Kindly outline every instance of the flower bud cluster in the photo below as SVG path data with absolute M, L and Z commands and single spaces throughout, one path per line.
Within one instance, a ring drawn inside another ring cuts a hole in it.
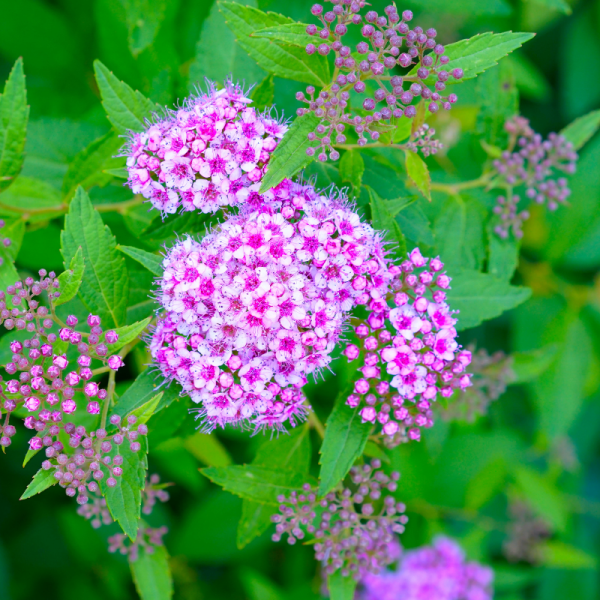
M 327 161 L 327 151 L 331 160 L 337 160 L 339 155 L 333 144 L 345 144 L 347 128 L 353 129 L 358 136 L 358 145 L 367 145 L 367 133 L 374 142 L 380 138 L 380 126 L 392 124 L 401 117 L 412 118 L 416 115 L 415 100 L 425 102 L 429 112 L 436 113 L 441 108 L 448 110 L 457 100 L 456 93 L 444 94 L 448 81 L 462 79 L 463 69 L 456 68 L 449 72 L 444 69 L 450 58 L 444 54 L 444 47 L 436 42 L 437 31 L 431 28 L 425 31 L 418 26 L 411 29 L 409 23 L 414 16 L 408 9 L 400 15 L 394 5 L 387 6 L 382 15 L 370 9 L 363 18 L 359 13 L 368 4 L 361 0 L 331 0 L 334 9 L 325 12 L 322 5 L 314 4 L 311 13 L 319 19 L 321 26 L 309 25 L 306 32 L 315 38 L 315 43 L 308 43 L 306 53 L 326 56 L 333 51 L 337 77 L 328 88 L 317 93 L 313 86 L 307 87 L 306 94 L 299 92 L 296 99 L 307 104 L 309 108 L 300 108 L 297 112 L 299 116 L 312 112 L 322 120 L 315 131 L 309 134 L 309 140 L 317 143 L 306 150 L 310 156 L 318 152 L 319 161 Z M 360 26 L 360 32 L 364 40 L 357 44 L 355 51 L 342 40 L 351 26 Z M 360 113 L 351 109 L 351 94 L 367 94 Z M 398 67 L 405 70 L 415 67 L 403 76 L 396 74 Z
M 514 380 L 513 359 L 500 350 L 490 355 L 483 347 L 473 354 L 469 369 L 471 373 L 471 386 L 461 391 L 448 407 L 440 410 L 442 418 L 447 421 L 461 419 L 472 421 L 478 416 L 486 414 L 491 403 L 498 399 L 506 390 L 508 384 Z
M 416 247 L 401 265 L 390 267 L 389 272 L 393 275 L 390 298 L 373 298 L 368 305 L 369 316 L 353 328 L 360 345 L 348 344 L 342 353 L 350 360 L 358 359 L 364 352 L 364 364 L 358 369 L 363 376 L 354 383 L 354 391 L 345 402 L 353 408 L 361 405 L 360 414 L 362 421 L 380 425 L 384 435 L 399 442 L 407 440 L 420 440 L 421 427 L 430 428 L 433 424 L 432 404 L 439 394 L 445 398 L 451 396 L 456 388 L 464 389 L 470 385 L 470 376 L 464 372 L 471 360 L 471 352 L 461 351 L 456 339 L 455 319 L 447 303 L 445 290 L 450 287 L 450 279 L 443 271 L 444 264 L 437 258 L 431 259 L 422 256 Z
M 350 309 L 386 292 L 387 268 L 380 236 L 368 225 L 363 223 L 345 196 L 318 192 L 313 187 L 285 180 L 256 211 L 252 205 L 229 218 L 199 243 L 188 237 L 169 250 L 163 262 L 164 269 L 158 300 L 167 313 L 157 326 L 150 347 L 153 358 L 165 377 L 177 380 L 194 402 L 203 404 L 199 414 L 208 430 L 227 424 L 245 423 L 255 427 L 282 427 L 285 422 L 304 418 L 306 413 L 300 388 L 306 383 L 306 376 L 328 366 Z
M 326 573 L 330 574 L 340 569 L 344 576 L 352 575 L 356 580 L 368 572 L 377 572 L 397 558 L 399 550 L 396 534 L 402 533 L 409 518 L 404 515 L 405 505 L 397 502 L 392 495 L 385 495 L 386 491 L 395 492 L 400 475 L 396 471 L 389 476 L 381 470 L 381 462 L 377 458 L 369 464 L 351 468 L 349 486 L 340 488 L 321 499 L 317 498 L 316 489 L 306 483 L 300 493 L 292 492 L 289 498 L 280 495 L 279 513 L 271 517 L 276 526 L 276 532 L 271 538 L 277 543 L 286 533 L 288 544 L 294 544 L 308 533 L 315 537 L 315 558 L 321 562 Z
M 12 243 L 11 239 L 7 237 L 5 237 L 5 238 L 1 240 L 2 245 L 6 248 L 10 247 Z M 4 228 L 5 224 L 4 220 L 0 219 L 0 229 Z M 4 260 L 0 255 L 0 266 L 2 266 L 4 262 Z
M 410 139 L 405 145 L 407 149 L 416 153 L 420 150 L 424 156 L 434 155 L 443 147 L 442 143 L 434 138 L 436 130 L 428 125 L 426 122 L 421 127 L 417 129 Z
M 463 550 L 452 540 L 445 537 L 438 537 L 431 545 L 404 552 L 400 561 L 398 569 L 394 571 L 387 571 L 377 574 L 366 574 L 362 581 L 363 589 L 360 596 L 360 600 L 458 600 L 492 600 L 493 570 L 476 562 L 466 562 Z
M 147 554 L 153 554 L 158 546 L 164 546 L 163 537 L 168 533 L 168 529 L 165 525 L 158 528 L 153 528 L 143 525 L 139 527 L 137 536 L 135 541 L 131 542 L 127 535 L 123 534 L 116 534 L 108 538 L 109 552 L 113 553 L 118 552 L 127 557 L 130 562 L 138 561 L 140 548 Z
M 157 474 L 152 474 L 148 479 L 145 487 L 142 493 L 142 513 L 146 515 L 150 515 L 153 509 L 156 504 L 157 500 L 164 503 L 170 499 L 169 493 L 164 488 L 171 484 L 160 484 L 160 476 Z
M 566 202 L 571 192 L 566 177 L 558 177 L 559 173 L 571 174 L 575 173 L 578 156 L 572 144 L 559 134 L 551 133 L 546 140 L 532 130 L 527 119 L 517 116 L 507 122 L 505 128 L 509 135 L 509 149 L 503 152 L 500 158 L 493 162 L 496 177 L 493 182 L 494 187 L 504 186 L 508 193 L 497 197 L 494 211 L 500 218 L 500 222 L 495 228 L 495 233 L 502 238 L 507 238 L 511 229 L 517 238 L 523 237 L 522 223 L 529 218 L 529 211 L 518 209 L 522 199 L 520 195 L 512 193 L 515 187 L 525 186 L 525 201 L 547 206 L 549 210 L 553 211 Z
M 65 428 L 65 422 L 79 409 L 84 407 L 90 415 L 98 415 L 108 392 L 94 381 L 93 362 L 101 369 L 117 370 L 124 364 L 120 355 L 109 355 L 109 345 L 117 342 L 119 336 L 114 330 L 102 331 L 100 317 L 90 314 L 87 320 L 88 331 L 77 330 L 78 320 L 75 316 L 68 316 L 65 323 L 57 324 L 57 319 L 46 306 L 41 305 L 41 295 L 45 290 L 51 300 L 59 295 L 58 282 L 54 274 L 40 271 L 40 282 L 29 278 L 7 288 L 8 297 L 0 291 L 0 322 L 6 329 L 31 332 L 29 339 L 11 341 L 10 346 L 12 353 L 11 361 L 2 368 L 12 378 L 0 384 L 0 408 L 6 412 L 6 418 L 0 430 L 0 445 L 8 447 L 16 430 L 9 422 L 10 414 L 17 410 L 26 411 L 24 426 L 35 433 L 29 443 L 32 451 L 59 444 L 58 433 Z
M 537 516 L 529 505 L 523 501 L 514 501 L 509 504 L 509 512 L 511 519 L 508 529 L 508 536 L 503 545 L 503 553 L 510 562 L 524 561 L 533 564 L 538 564 L 543 558 L 540 551 L 540 544 L 552 536 L 552 530 L 548 522 Z
M 42 464 L 43 470 L 53 470 L 53 475 L 69 497 L 77 496 L 77 502 L 82 505 L 87 503 L 91 494 L 100 493 L 99 482 L 106 477 L 106 486 L 115 487 L 123 473 L 124 456 L 121 452 L 124 443 L 127 450 L 134 453 L 140 451 L 142 447 L 141 439 L 148 434 L 148 427 L 144 423 L 136 426 L 137 418 L 133 415 L 129 415 L 123 424 L 119 415 L 112 415 L 109 420 L 117 430 L 109 435 L 106 430 L 101 428 L 88 432 L 84 426 L 76 426 L 72 423 L 67 423 L 64 427 L 64 433 L 69 436 L 69 451 L 64 451 L 63 444 L 58 440 L 53 442 L 54 433 L 56 437 L 60 431 L 51 427 L 46 437 L 40 439 L 42 447 L 46 447 L 45 453 L 47 458 Z
M 197 211 L 211 213 L 227 206 L 236 206 L 245 202 L 252 192 L 257 192 L 271 155 L 287 129 L 286 125 L 266 114 L 259 114 L 249 105 L 251 101 L 240 87 L 226 80 L 224 89 L 217 90 L 211 81 L 207 93 L 187 98 L 182 107 L 175 111 L 166 111 L 162 118 L 158 118 L 141 133 L 131 133 L 131 139 L 125 153 L 129 177 L 128 184 L 134 193 L 141 194 L 150 201 L 153 207 L 167 214 L 183 211 Z

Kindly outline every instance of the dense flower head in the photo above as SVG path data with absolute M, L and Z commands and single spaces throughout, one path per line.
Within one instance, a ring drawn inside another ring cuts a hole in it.
M 445 93 L 447 83 L 462 78 L 463 70 L 459 68 L 445 70 L 450 58 L 444 54 L 444 46 L 436 42 L 437 31 L 431 28 L 424 31 L 419 25 L 411 29 L 409 24 L 413 17 L 412 11 L 406 10 L 399 15 L 395 5 L 386 6 L 382 15 L 371 9 L 363 17 L 359 13 L 368 3 L 361 0 L 345 1 L 331 0 L 334 5 L 330 12 L 317 3 L 313 6 L 312 13 L 320 22 L 320 27 L 313 24 L 307 26 L 306 32 L 316 40 L 306 46 L 307 53 L 326 56 L 332 51 L 335 57 L 336 78 L 326 91 L 317 92 L 313 86 L 297 94 L 297 99 L 307 104 L 308 108 L 297 109 L 300 116 L 311 111 L 322 120 L 315 131 L 309 134 L 309 140 L 316 142 L 316 147 L 310 147 L 306 152 L 312 156 L 318 148 L 318 160 L 327 161 L 327 150 L 332 161 L 340 157 L 333 145 L 346 143 L 346 128 L 355 129 L 360 147 L 367 144 L 367 133 L 374 142 L 380 138 L 379 126 L 393 124 L 401 117 L 414 118 L 417 113 L 414 101 L 424 101 L 429 112 L 436 113 L 442 108 L 448 111 L 457 100 L 456 93 Z M 359 27 L 363 40 L 354 48 L 344 44 L 343 39 L 353 25 Z M 358 95 L 367 94 L 360 113 L 351 111 L 351 97 L 353 93 Z M 407 72 L 402 76 L 395 73 L 398 66 Z
M 286 533 L 288 543 L 295 544 L 297 540 L 303 540 L 307 532 L 315 537 L 315 558 L 322 562 L 325 573 L 330 574 L 340 569 L 344 576 L 352 575 L 356 580 L 368 572 L 376 573 L 399 557 L 397 535 L 403 532 L 408 519 L 404 514 L 405 508 L 404 504 L 397 502 L 392 495 L 385 495 L 386 491 L 395 492 L 400 474 L 395 472 L 388 476 L 381 468 L 381 462 L 375 458 L 371 463 L 353 467 L 350 472 L 350 483 L 345 487 L 341 486 L 321 499 L 317 498 L 316 488 L 306 483 L 300 493 L 292 492 L 289 498 L 280 495 L 279 514 L 273 515 L 272 520 L 276 525 L 276 532 L 271 538 L 277 543 Z
M 493 572 L 490 568 L 475 562 L 466 562 L 464 553 L 457 543 L 447 537 L 437 537 L 432 545 L 404 552 L 396 571 L 387 571 L 377 574 L 366 574 L 362 581 L 363 589 L 360 596 L 361 600 L 490 600 L 493 596 L 492 586 Z
M 393 277 L 390 286 L 391 292 L 387 298 L 372 299 L 368 305 L 369 315 L 353 328 L 359 344 L 348 344 L 343 353 L 352 361 L 364 355 L 364 364 L 358 368 L 362 377 L 355 382 L 353 393 L 347 398 L 347 404 L 352 407 L 361 406 L 360 412 L 363 422 L 379 424 L 388 441 L 401 442 L 420 439 L 420 428 L 433 426 L 432 404 L 439 394 L 444 397 L 450 397 L 456 388 L 464 389 L 470 385 L 470 376 L 464 372 L 471 360 L 471 352 L 461 350 L 456 340 L 457 334 L 455 327 L 456 319 L 447 303 L 445 290 L 449 288 L 451 279 L 443 272 L 443 263 L 437 258 L 430 259 L 422 256 L 417 247 L 401 265 L 389 267 L 389 272 Z
M 236 84 L 226 80 L 224 89 L 217 90 L 213 83 L 209 81 L 208 92 L 187 98 L 180 109 L 168 111 L 147 125 L 146 131 L 131 134 L 131 139 L 126 151 L 129 178 L 128 183 L 133 192 L 147 198 L 155 209 L 168 214 L 179 211 L 197 211 L 213 213 L 224 207 L 243 204 L 251 193 L 257 192 L 271 155 L 288 127 L 268 114 L 257 113 L 246 93 Z
M 231 216 L 198 243 L 189 236 L 169 250 L 163 262 L 164 274 L 160 281 L 159 300 L 166 313 L 157 326 L 151 344 L 152 355 L 165 377 L 176 379 L 195 402 L 203 404 L 200 413 L 208 428 L 246 422 L 256 427 L 269 426 L 278 427 L 295 416 L 304 417 L 300 389 L 306 382 L 306 376 L 328 366 L 331 354 L 342 333 L 347 314 L 352 308 L 384 293 L 386 288 L 386 263 L 380 238 L 370 226 L 363 223 L 343 195 L 316 192 L 314 186 L 285 181 L 256 209 L 250 204 L 237 215 Z
M 51 302 L 60 295 L 58 278 L 51 272 L 40 271 L 40 280 L 27 279 L 7 287 L 7 294 L 0 292 L 0 323 L 8 330 L 24 331 L 30 335 L 25 339 L 15 339 L 10 343 L 11 359 L 3 368 L 10 378 L 0 384 L 0 409 L 7 413 L 4 423 L 0 428 L 0 446 L 9 446 L 16 429 L 9 422 L 10 416 L 15 410 L 26 414 L 24 426 L 35 433 L 29 443 L 32 450 L 46 448 L 46 452 L 61 452 L 62 446 L 58 434 L 64 430 L 74 413 L 85 411 L 92 416 L 100 413 L 100 403 L 107 397 L 107 391 L 94 381 L 94 367 L 116 370 L 124 364 L 118 354 L 110 355 L 110 345 L 116 343 L 119 337 L 115 330 L 103 331 L 99 316 L 89 315 L 86 324 L 79 324 L 76 316 L 68 316 L 65 323 L 58 325 L 51 311 L 41 303 L 43 292 L 47 293 Z
M 571 174 L 575 173 L 578 156 L 572 144 L 563 136 L 552 132 L 546 140 L 532 130 L 527 119 L 517 116 L 506 122 L 505 128 L 509 135 L 509 147 L 493 164 L 497 176 L 494 182 L 494 186 L 504 186 L 508 193 L 497 197 L 494 213 L 500 216 L 500 222 L 495 228 L 495 233 L 503 238 L 507 238 L 511 229 L 516 237 L 522 237 L 522 223 L 529 218 L 529 212 L 525 209 L 519 211 L 519 204 L 522 200 L 521 196 L 513 193 L 514 187 L 525 186 L 525 201 L 547 206 L 549 210 L 554 211 L 562 204 L 566 203 L 570 193 L 567 179 L 559 174 Z

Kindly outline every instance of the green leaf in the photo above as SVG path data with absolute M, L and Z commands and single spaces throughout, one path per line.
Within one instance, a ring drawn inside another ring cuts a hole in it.
M 232 77 L 234 81 L 243 79 L 247 82 L 260 81 L 266 74 L 237 42 L 236 44 L 235 36 L 227 25 L 224 17 L 220 12 L 218 3 L 214 2 L 211 7 L 209 15 L 203 22 L 200 37 L 196 45 L 195 58 L 190 66 L 189 77 L 189 88 L 194 89 L 199 82 L 203 82 L 205 78 L 215 81 L 222 81 L 228 77 Z M 238 0 L 244 4 L 256 7 L 256 0 Z M 219 52 L 215 52 L 215 48 L 219 48 Z
M 472 20 L 475 16 L 487 15 L 502 16 L 509 15 L 512 11 L 511 5 L 505 0 L 486 0 L 484 3 L 479 0 L 460 0 L 449 2 L 446 0 L 411 0 L 411 6 L 421 8 L 429 12 L 429 14 L 441 14 L 444 19 L 449 15 L 469 16 Z
M 146 330 L 151 320 L 151 316 L 147 318 L 123 327 L 117 328 L 114 330 L 119 336 L 118 341 L 112 344 L 107 344 L 108 354 L 114 354 L 125 346 L 141 336 Z M 101 337 L 101 341 L 105 341 L 105 332 Z
M 210 467 L 226 467 L 232 464 L 232 460 L 227 450 L 214 434 L 207 434 L 197 431 L 195 434 L 185 439 L 184 444 L 185 448 L 196 458 L 205 464 Z
M 539 6 L 542 6 L 562 13 L 569 16 L 572 12 L 571 6 L 564 0 L 526 0 L 529 4 L 529 2 Z
M 332 574 L 328 575 L 327 582 L 329 593 L 330 600 L 353 600 L 357 582 L 352 576 L 348 576 L 344 577 L 340 569 L 339 569 Z
M 163 392 L 161 391 L 149 400 L 129 413 L 137 418 L 136 425 L 147 423 L 152 416 L 156 413 L 163 396 Z
M 402 231 L 406 237 L 417 245 L 424 246 L 433 246 L 435 242 L 432 229 L 429 220 L 423 211 L 421 207 L 413 203 L 399 213 L 396 217 L 400 225 Z
M 32 480 L 19 500 L 24 500 L 29 498 L 44 491 L 58 482 L 58 481 L 54 476 L 55 469 L 46 470 L 40 469 L 34 476 Z
M 141 493 L 145 485 L 147 466 L 147 439 L 142 435 L 139 439 L 141 450 L 135 453 L 130 450 L 129 443 L 125 442 L 119 446 L 114 445 L 110 453 L 111 458 L 118 454 L 123 457 L 122 476 L 115 478 L 118 484 L 114 487 L 109 487 L 106 483 L 110 473 L 105 465 L 101 467 L 105 475 L 100 481 L 100 486 L 107 503 L 107 507 L 113 519 L 118 522 L 125 534 L 132 540 L 136 539 L 140 521 L 141 511 Z
M 0 256 L 6 261 L 14 262 L 19 254 L 25 233 L 25 223 L 22 219 L 12 220 L 4 220 L 4 226 L 0 230 L 0 239 L 7 238 L 12 242 L 7 248 L 4 244 L 0 244 Z
M 195 211 L 174 215 L 170 215 L 164 219 L 158 215 L 144 233 L 144 242 L 149 245 L 158 248 L 162 247 L 164 243 L 179 236 L 180 232 L 184 231 L 189 234 L 205 232 L 210 223 L 211 216 Z
M 494 497 L 494 495 L 502 489 L 506 480 L 507 470 L 506 462 L 502 456 L 486 464 L 475 476 L 471 478 L 468 484 L 465 495 L 465 507 L 472 510 L 478 510 Z
M 342 156 L 339 165 L 339 169 L 342 180 L 351 184 L 355 194 L 359 193 L 362 183 L 362 178 L 365 168 L 364 160 L 359 152 L 351 150 L 345 152 Z
M 55 307 L 63 304 L 74 298 L 77 294 L 83 279 L 85 264 L 82 247 L 78 247 L 70 262 L 69 268 L 59 275 L 58 280 L 60 285 L 59 290 L 61 295 L 53 301 Z
M 118 166 L 124 160 L 114 158 L 123 144 L 123 140 L 113 133 L 109 133 L 93 142 L 77 155 L 70 164 L 63 181 L 62 192 L 65 200 L 69 200 L 74 194 L 80 184 L 85 190 L 97 185 L 103 187 L 112 179 L 111 175 L 106 173 L 105 169 Z
M 70 205 L 69 213 L 65 217 L 65 228 L 61 235 L 61 251 L 66 264 L 72 260 L 80 246 L 82 248 L 85 267 L 82 285 L 79 289 L 78 295 L 87 309 L 92 313 L 101 317 L 103 327 L 107 329 L 117 327 L 125 323 L 128 295 L 128 276 L 124 259 L 116 249 L 116 241 L 109 228 L 103 224 L 102 218 L 94 208 L 86 192 L 80 187 Z
M 564 128 L 560 133 L 562 135 L 573 144 L 576 150 L 582 148 L 591 137 L 597 132 L 600 127 L 600 109 L 591 112 L 583 116 L 578 118 Z
M 460 269 L 469 269 L 480 270 L 483 265 L 485 253 L 483 222 L 485 210 L 476 200 L 455 195 L 447 198 L 442 206 L 434 225 L 434 231 L 436 239 L 436 247 L 444 264 L 453 272 Z
M 328 84 L 330 80 L 329 65 L 326 58 L 317 54 L 308 55 L 304 48 L 274 43 L 265 38 L 250 37 L 254 32 L 278 25 L 294 23 L 290 18 L 271 12 L 265 13 L 255 8 L 241 5 L 235 2 L 219 2 L 219 8 L 232 32 L 234 33 L 239 44 L 258 64 L 262 68 L 276 76 L 315 85 L 323 86 Z
M 165 546 L 151 546 L 152 553 L 148 552 L 148 548 L 140 547 L 138 558 L 134 561 L 129 560 L 134 583 L 141 600 L 170 600 L 173 596 L 173 584 L 169 562 L 169 557 Z
M 511 280 L 518 265 L 520 245 L 520 240 L 513 236 L 503 239 L 494 232 L 494 222 L 490 221 L 487 227 L 488 249 L 488 264 L 487 269 L 488 273 L 496 277 L 507 281 Z
M 346 404 L 347 393 L 341 393 L 337 399 L 336 403 L 327 421 L 325 429 L 325 437 L 321 446 L 319 463 L 321 467 L 320 471 L 319 496 L 324 496 L 328 493 L 345 477 L 356 460 L 363 452 L 372 427 L 370 423 L 363 423 L 359 414 L 359 406 L 353 409 Z
M 282 468 L 301 473 L 308 473 L 311 455 L 309 429 L 306 424 L 295 428 L 287 435 L 281 435 L 277 438 L 266 440 L 259 448 L 252 464 L 274 468 Z M 240 549 L 268 529 L 271 524 L 271 517 L 276 511 L 275 507 L 243 499 L 242 514 L 238 525 L 237 536 L 237 544 Z
M 11 187 L 2 193 L 3 215 L 10 215 L 22 219 L 23 209 L 30 209 L 34 210 L 44 209 L 44 212 L 37 216 L 34 211 L 27 221 L 42 220 L 46 220 L 61 216 L 64 212 L 65 206 L 63 205 L 60 192 L 54 187 L 48 183 L 40 179 L 32 178 L 21 175 L 14 182 Z M 15 207 L 15 212 L 11 211 L 10 207 Z M 51 211 L 56 206 L 56 212 Z
M 29 108 L 27 104 L 23 58 L 18 58 L 13 67 L 6 82 L 3 93 L 0 97 L 0 192 L 9 187 L 20 172 L 23 165 Z
M 310 43 L 317 45 L 321 42 L 318 36 L 312 36 L 306 33 L 307 24 L 298 22 L 292 22 L 279 25 L 276 25 L 255 31 L 251 34 L 251 37 L 264 38 L 277 42 L 293 46 L 297 46 L 303 49 Z
M 483 321 L 497 317 L 505 311 L 514 308 L 529 298 L 531 290 L 525 287 L 512 286 L 505 281 L 498 279 L 491 275 L 474 271 L 466 270 L 453 276 L 451 286 L 447 293 L 448 303 L 453 310 L 459 310 L 457 329 L 462 330 L 477 326 Z
M 156 255 L 135 247 L 118 245 L 117 249 L 142 265 L 152 273 L 157 276 L 163 276 L 162 260 L 163 261 L 162 257 Z
M 557 530 L 562 531 L 566 528 L 568 516 L 568 511 L 566 506 L 558 489 L 534 470 L 525 466 L 521 465 L 516 467 L 514 474 L 517 484 L 528 502 L 538 515 L 547 521 Z
M 595 569 L 597 566 L 597 558 L 570 544 L 557 540 L 547 540 L 540 543 L 537 548 L 537 552 L 539 556 L 541 564 L 546 567 L 557 569 L 572 569 L 576 570 L 583 569 Z
M 128 170 L 124 167 L 119 168 L 111 168 L 103 169 L 103 172 L 113 177 L 126 180 L 128 177 Z
M 549 368 L 556 357 L 560 346 L 554 344 L 550 344 L 544 347 L 534 350 L 522 352 L 516 352 L 511 355 L 513 376 L 510 383 L 517 384 L 525 383 L 536 379 Z
M 145 120 L 151 117 L 158 107 L 138 91 L 134 90 L 114 76 L 112 72 L 97 59 L 94 63 L 95 75 L 104 108 L 111 123 L 118 133 L 125 133 L 129 131 L 139 132 L 145 130 Z
M 372 226 L 377 230 L 385 232 L 387 241 L 392 243 L 391 249 L 394 256 L 398 258 L 405 258 L 407 252 L 406 241 L 404 236 L 397 222 L 394 218 L 394 211 L 390 210 L 389 203 L 381 199 L 373 189 L 369 188 L 370 202 L 372 221 Z
M 167 0 L 123 0 L 125 11 L 126 19 L 128 30 L 128 42 L 130 50 L 133 56 L 137 56 L 148 47 L 152 45 L 162 22 L 164 20 L 167 4 Z
M 411 180 L 427 200 L 431 201 L 430 187 L 431 183 L 430 175 L 426 164 L 417 153 L 407 150 L 406 149 L 405 154 L 406 163 L 405 163 L 407 174 Z
M 511 63 L 503 60 L 499 65 L 485 72 L 477 81 L 477 95 L 481 108 L 477 116 L 476 130 L 482 141 L 489 145 L 504 148 L 507 144 L 508 135 L 504 127 L 507 120 L 518 113 L 518 95 Z
M 462 68 L 464 73 L 460 80 L 456 80 L 452 77 L 448 80 L 449 84 L 462 82 L 473 78 L 497 64 L 499 60 L 515 50 L 534 37 L 535 33 L 512 32 L 511 31 L 496 34 L 489 32 L 478 34 L 471 38 L 446 45 L 444 54 L 451 59 L 443 68 L 449 72 L 456 68 Z M 434 77 L 429 77 L 427 83 L 434 83 Z
M 306 151 L 312 144 L 308 139 L 308 133 L 314 131 L 321 120 L 311 112 L 296 118 L 271 156 L 267 172 L 261 184 L 260 193 L 263 193 L 279 184 L 283 179 L 291 177 L 314 160 L 314 156 L 307 156 Z
M 40 450 L 33 450 L 29 448 L 25 456 L 22 466 L 25 467 L 32 458 L 36 455 L 37 455 Z
M 150 369 L 146 369 L 137 378 L 133 383 L 118 400 L 113 409 L 111 414 L 115 414 L 124 417 L 143 405 L 156 395 L 159 391 L 163 391 L 163 395 L 160 404 L 161 408 L 167 407 L 178 397 L 181 390 L 176 384 L 172 383 L 170 386 L 159 389 L 159 385 L 165 382 L 157 373 Z
M 250 600 L 284 600 L 284 593 L 280 590 L 268 579 L 258 572 L 248 569 L 244 569 L 241 574 L 241 579 L 245 592 Z
M 227 491 L 242 498 L 265 504 L 278 505 L 277 497 L 282 494 L 288 496 L 291 491 L 299 489 L 307 480 L 307 475 L 282 468 L 272 468 L 254 465 L 232 465 L 227 467 L 212 467 L 201 469 L 201 473 L 209 479 Z
M 269 75 L 252 90 L 251 96 L 254 106 L 257 111 L 263 111 L 270 108 L 274 105 L 274 95 L 275 91 L 274 80 L 274 75 Z

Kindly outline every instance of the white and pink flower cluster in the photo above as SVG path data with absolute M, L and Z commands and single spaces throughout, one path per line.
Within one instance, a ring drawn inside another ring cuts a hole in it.
M 392 277 L 388 298 L 371 299 L 368 318 L 357 325 L 354 330 L 359 343 L 347 345 L 343 353 L 352 361 L 364 354 L 364 363 L 359 369 L 363 376 L 354 383 L 354 392 L 346 401 L 352 407 L 363 406 L 360 411 L 363 422 L 380 423 L 383 433 L 395 442 L 420 439 L 420 428 L 433 426 L 431 405 L 438 395 L 449 397 L 457 387 L 463 389 L 471 385 L 470 376 L 464 372 L 471 360 L 471 352 L 461 351 L 457 342 L 456 319 L 447 303 L 445 290 L 449 288 L 451 279 L 442 271 L 444 266 L 438 258 L 431 259 L 423 257 L 417 247 L 410 254 L 409 259 L 398 266 L 391 266 L 388 271 Z
M 304 416 L 306 409 L 300 389 L 306 382 L 306 376 L 327 366 L 343 331 L 348 312 L 354 307 L 384 296 L 389 284 L 388 270 L 380 237 L 370 226 L 362 222 L 343 195 L 317 193 L 313 186 L 285 181 L 266 194 L 258 208 L 253 203 L 243 207 L 239 214 L 229 218 L 199 243 L 189 237 L 170 248 L 163 262 L 164 274 L 160 282 L 159 301 L 167 313 L 156 328 L 151 345 L 152 355 L 164 375 L 179 382 L 194 401 L 202 404 L 200 415 L 209 429 L 229 423 L 247 423 L 256 427 L 281 427 L 284 423 Z
M 129 188 L 149 200 L 153 207 L 165 214 L 187 211 L 215 212 L 223 207 L 243 204 L 253 192 L 257 192 L 271 155 L 287 129 L 286 125 L 266 114 L 258 114 L 240 87 L 228 81 L 220 91 L 210 81 L 208 93 L 188 98 L 181 109 L 167 112 L 163 118 L 158 118 L 144 132 L 131 134 L 131 140 L 126 150 Z

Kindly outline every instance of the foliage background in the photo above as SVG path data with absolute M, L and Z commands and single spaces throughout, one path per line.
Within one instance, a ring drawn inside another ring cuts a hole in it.
M 534 296 L 520 307 L 463 334 L 463 345 L 472 342 L 491 351 L 525 351 L 556 344 L 551 366 L 527 385 L 511 386 L 486 416 L 471 424 L 437 422 L 422 442 L 394 451 L 392 460 L 402 473 L 400 489 L 411 519 L 402 543 L 411 548 L 425 543 L 442 530 L 459 539 L 470 557 L 495 566 L 497 599 L 593 599 L 599 596 L 600 504 L 600 281 L 597 277 L 600 261 L 600 136 L 596 136 L 582 152 L 577 175 L 572 178 L 571 206 L 552 215 L 536 212 L 528 223 L 514 282 L 532 287 Z M 19 180 L 3 196 L 3 202 L 60 202 L 63 177 L 77 153 L 110 130 L 93 76 L 93 60 L 98 58 L 122 80 L 164 106 L 184 97 L 205 76 L 219 81 L 229 74 L 253 84 L 267 76 L 234 42 L 215 5 L 208 0 L 0 0 L 0 80 L 5 80 L 16 58 L 24 57 L 30 115 L 25 166 Z M 171 417 L 176 431 L 167 437 L 158 425 L 150 436 L 150 470 L 175 483 L 170 503 L 155 510 L 152 519 L 171 528 L 167 540 L 177 597 L 186 600 L 245 598 L 249 600 L 307 599 L 318 597 L 319 583 L 310 547 L 271 544 L 269 531 L 241 551 L 235 546 L 242 501 L 212 485 L 197 470 L 206 464 L 249 463 L 263 440 L 233 431 L 216 433 L 217 442 L 194 435 L 194 424 L 182 405 Z M 435 27 L 443 44 L 486 31 L 533 31 L 537 37 L 504 61 L 511 64 L 521 99 L 521 111 L 541 134 L 559 130 L 576 117 L 600 106 L 600 0 L 409 0 L 398 8 L 412 8 L 420 25 Z M 136 597 L 126 559 L 106 553 L 106 539 L 114 530 L 94 531 L 57 487 L 23 503 L 16 502 L 38 466 L 20 467 L 27 439 L 21 434 L 0 462 L 0 598 L 125 599 Z M 434 179 L 478 177 L 482 157 L 476 143 L 477 114 L 486 94 L 475 80 L 458 86 L 459 104 L 436 124 L 450 152 L 428 163 Z M 553 532 L 539 566 L 511 565 L 502 556 L 509 498 L 526 497 L 535 511 L 549 522 Z M 29 222 L 15 264 L 24 275 L 42 268 L 63 270 L 59 236 L 63 217 Z M 140 245 L 140 234 L 153 218 L 143 210 L 102 213 L 104 220 L 122 245 Z M 442 253 L 455 251 L 436 221 L 445 196 L 435 194 L 431 205 L 419 199 L 425 243 Z M 148 314 L 149 275 L 127 259 L 132 283 L 129 303 L 132 320 Z M 317 412 L 325 419 L 344 380 L 344 375 L 310 386 L 309 395 Z M 247 3 L 310 23 L 310 1 L 259 0 Z M 274 98 L 277 109 L 292 117 L 297 106 L 293 95 L 303 85 L 275 77 Z M 126 200 L 131 196 L 118 179 L 91 188 L 90 197 L 97 204 Z M 397 181 L 366 170 L 364 179 L 385 199 L 397 197 Z M 124 390 L 148 360 L 138 347 L 119 383 Z M 321 183 L 340 181 L 336 168 L 311 167 Z M 312 439 L 315 472 L 319 439 Z M 5 338 L 0 340 L 0 355 L 8 352 Z

